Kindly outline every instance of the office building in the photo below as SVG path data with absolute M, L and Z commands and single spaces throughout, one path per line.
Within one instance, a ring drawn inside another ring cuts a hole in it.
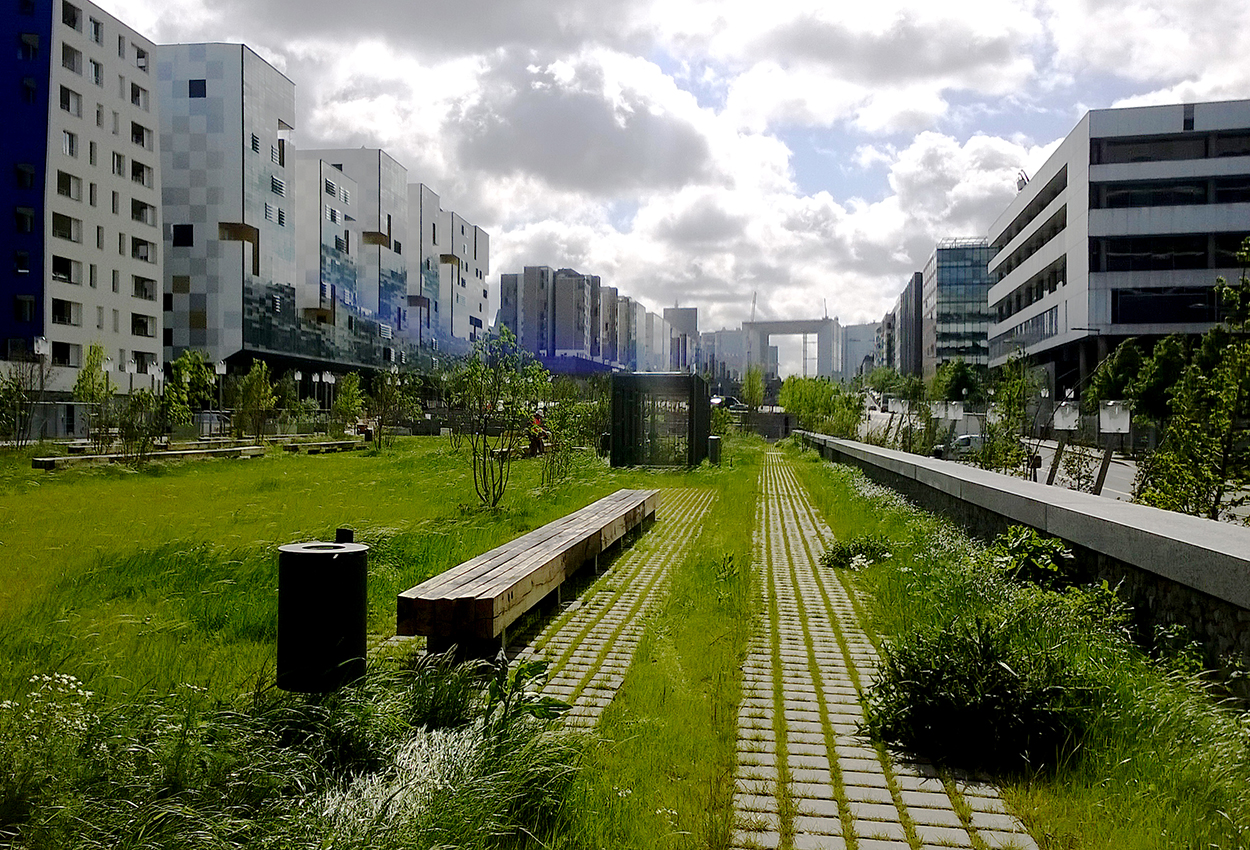
M 1250 230 L 1250 100 L 1096 110 L 1088 112 L 1021 191 L 989 230 L 993 256 L 988 265 L 994 284 L 990 291 L 990 365 L 1000 365 L 1019 350 L 1047 369 L 1055 392 L 1080 391 L 1088 375 L 1111 347 L 1128 336 L 1154 338 L 1173 333 L 1197 334 L 1209 329 L 1219 316 L 1213 286 L 1218 276 L 1235 278 L 1241 272 L 1235 253 Z
M 989 361 L 988 340 L 989 316 L 987 303 L 990 281 L 987 265 L 993 252 L 985 238 L 948 238 L 940 241 L 925 266 L 922 276 L 922 375 L 925 380 L 931 379 L 941 364 L 959 359 L 970 365 L 987 366 Z
M 154 44 L 92 2 L 27 2 L 11 7 L 0 25 L 10 46 L 0 61 L 9 82 L 0 98 L 10 128 L 1 155 L 7 177 L 0 185 L 0 202 L 14 213 L 0 230 L 0 251 L 6 258 L 0 290 L 6 303 L 0 311 L 0 356 L 11 359 L 35 355 L 50 360 L 51 376 L 46 391 L 69 393 L 91 343 L 102 345 L 114 371 L 152 376 L 138 385 L 154 386 L 161 364 L 162 318 L 160 302 L 164 257 L 160 203 L 162 185 L 160 121 L 153 64 Z M 73 409 L 69 407 L 55 421 L 40 428 L 46 436 L 75 432 Z
M 923 357 L 922 318 L 923 272 L 915 272 L 901 294 L 895 308 L 896 322 L 896 343 L 895 360 L 899 374 L 903 376 L 920 376 L 922 372 Z

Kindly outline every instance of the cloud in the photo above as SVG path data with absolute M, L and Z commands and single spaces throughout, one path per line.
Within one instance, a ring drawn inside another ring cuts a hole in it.
M 480 81 L 480 89 L 446 125 L 458 160 L 466 167 L 485 174 L 531 176 L 555 188 L 608 197 L 650 189 L 672 189 L 711 178 L 709 143 L 687 114 L 698 109 L 692 98 L 678 107 L 655 96 L 638 78 L 636 63 L 605 62 L 600 54 L 536 65 L 528 56 L 512 55 L 493 65 Z

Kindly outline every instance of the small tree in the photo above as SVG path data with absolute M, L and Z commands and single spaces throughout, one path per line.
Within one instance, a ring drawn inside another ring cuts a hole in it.
M 499 336 L 475 343 L 472 355 L 461 363 L 451 381 L 453 394 L 465 408 L 476 492 L 485 507 L 496 507 L 503 497 L 509 478 L 512 459 L 526 439 L 529 420 L 549 387 L 550 375 L 528 353 L 519 348 L 515 336 L 505 326 Z
M 238 384 L 236 404 L 240 415 L 249 424 L 257 442 L 261 441 L 267 420 L 276 406 L 276 399 L 270 379 L 269 369 L 263 361 L 254 360 L 251 369 Z
M 750 411 L 754 412 L 763 404 L 765 387 L 762 368 L 756 364 L 748 367 L 742 383 L 743 402 L 747 405 Z
M 88 419 L 88 430 L 93 452 L 103 454 L 111 447 L 114 439 L 113 430 L 116 426 L 116 415 L 114 409 L 115 388 L 106 369 L 107 360 L 104 346 L 99 343 L 90 343 L 74 385 L 73 395 L 76 400 L 89 406 Z
M 51 364 L 46 358 L 29 356 L 9 361 L 4 373 L 0 378 L 0 432 L 17 448 L 23 447 L 30 441 L 35 405 L 42 401 L 44 389 L 51 375 Z
M 416 397 L 420 385 L 408 376 L 397 372 L 380 372 L 374 376 L 371 395 L 366 399 L 366 405 L 369 415 L 375 419 L 376 423 L 374 438 L 375 447 L 379 450 L 393 443 L 393 435 L 387 433 L 387 428 L 395 426 L 398 422 L 420 410 L 420 404 Z
M 164 420 L 160 401 L 150 389 L 140 389 L 130 392 L 122 403 L 117 420 L 123 455 L 130 463 L 140 464 L 147 460 L 157 437 L 164 431 Z
M 352 372 L 337 381 L 335 397 L 331 409 L 331 422 L 336 436 L 342 436 L 350 422 L 353 426 L 361 415 L 364 408 L 364 398 L 360 386 L 360 379 L 358 373 Z

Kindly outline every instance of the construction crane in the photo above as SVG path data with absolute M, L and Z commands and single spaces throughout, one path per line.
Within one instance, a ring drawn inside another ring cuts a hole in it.
M 827 319 L 829 318 L 828 314 L 827 303 L 827 297 L 823 299 L 824 307 L 824 318 Z

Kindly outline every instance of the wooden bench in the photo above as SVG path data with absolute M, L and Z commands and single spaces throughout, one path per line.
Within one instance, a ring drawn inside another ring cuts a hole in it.
M 438 652 L 457 644 L 467 654 L 491 653 L 506 645 L 506 628 L 555 590 L 568 577 L 634 529 L 654 521 L 660 497 L 658 490 L 622 490 L 461 564 L 397 595 L 397 635 L 426 635 L 428 651 Z
M 368 448 L 368 443 L 358 440 L 345 440 L 341 441 L 311 442 L 299 443 L 292 442 L 283 445 L 284 451 L 298 453 L 302 448 L 309 454 L 328 453 L 342 451 L 349 451 Z
M 164 451 L 151 451 L 146 456 L 145 460 L 180 460 L 218 457 L 223 458 L 247 458 L 265 455 L 264 446 L 238 446 L 236 447 Z M 32 458 L 32 468 L 50 471 L 76 465 L 97 462 L 124 462 L 129 459 L 118 453 L 97 455 L 79 455 L 36 458 Z

